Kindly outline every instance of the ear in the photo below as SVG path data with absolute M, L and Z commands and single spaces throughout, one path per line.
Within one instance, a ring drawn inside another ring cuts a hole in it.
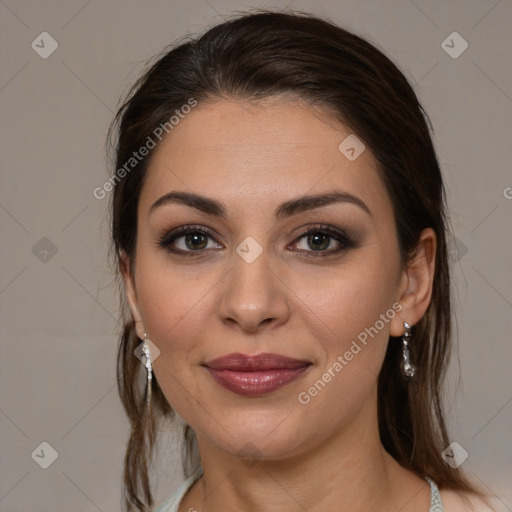
M 138 306 L 138 302 L 136 292 L 134 281 L 132 277 L 131 267 L 131 263 L 126 253 L 122 252 L 120 255 L 120 267 L 124 283 L 125 294 L 135 325 L 137 335 L 141 340 L 145 332 L 144 327 Z
M 390 332 L 391 336 L 401 336 L 405 333 L 404 321 L 413 326 L 422 318 L 430 303 L 432 292 L 435 267 L 435 262 L 437 242 L 435 232 L 430 228 L 426 228 L 422 232 L 415 252 L 403 271 L 397 297 L 397 301 L 402 306 L 402 310 L 392 319 L 390 327 Z

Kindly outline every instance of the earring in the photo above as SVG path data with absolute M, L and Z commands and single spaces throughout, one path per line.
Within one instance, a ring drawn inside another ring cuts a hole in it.
M 406 322 L 404 322 L 405 332 L 402 338 L 403 345 L 402 346 L 402 355 L 401 368 L 403 373 L 407 378 L 411 378 L 415 376 L 416 372 L 416 367 L 411 363 L 410 354 L 408 343 L 412 335 L 412 327 Z
M 143 335 L 143 341 L 144 339 L 142 350 L 145 356 L 146 361 L 145 362 L 145 366 L 147 370 L 147 385 L 146 402 L 146 406 L 149 411 L 151 402 L 151 398 L 152 368 L 151 355 L 149 346 L 148 341 L 149 341 L 145 332 Z

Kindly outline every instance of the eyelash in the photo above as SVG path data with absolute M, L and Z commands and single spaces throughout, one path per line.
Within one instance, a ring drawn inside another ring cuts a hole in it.
M 309 235 L 316 234 L 326 235 L 334 239 L 342 246 L 338 249 L 327 251 L 303 250 L 299 250 L 299 252 L 310 257 L 325 257 L 339 253 L 345 250 L 357 247 L 357 242 L 344 231 L 328 225 L 320 225 L 317 227 L 310 227 L 299 234 L 292 243 L 295 244 L 304 238 Z M 208 249 L 189 250 L 185 251 L 179 249 L 175 249 L 170 246 L 178 239 L 189 234 L 200 234 L 212 238 L 214 238 L 211 232 L 201 226 L 193 225 L 182 226 L 168 233 L 165 233 L 158 238 L 157 246 L 163 248 L 173 254 L 180 256 L 195 257 L 204 256 L 204 252 Z

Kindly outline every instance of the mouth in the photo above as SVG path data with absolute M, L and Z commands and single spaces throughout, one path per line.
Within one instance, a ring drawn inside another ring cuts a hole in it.
M 266 353 L 250 356 L 238 353 L 233 353 L 205 363 L 203 365 L 218 384 L 237 394 L 245 396 L 261 396 L 276 390 L 298 378 L 313 364 L 308 361 L 295 359 L 275 354 Z

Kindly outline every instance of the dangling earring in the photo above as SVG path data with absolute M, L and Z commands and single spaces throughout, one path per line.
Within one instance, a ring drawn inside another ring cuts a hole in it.
M 409 379 L 415 376 L 416 372 L 416 367 L 411 363 L 410 354 L 408 343 L 412 335 L 412 327 L 406 322 L 404 322 L 405 332 L 402 338 L 403 345 L 401 350 L 403 350 L 402 355 L 401 368 L 404 375 Z
M 146 402 L 146 406 L 149 412 L 150 411 L 151 403 L 151 393 L 152 387 L 151 389 L 152 379 L 152 365 L 150 349 L 149 347 L 147 335 L 145 332 L 143 335 L 143 341 L 144 339 L 142 350 L 145 356 L 146 361 L 145 366 L 147 370 L 147 385 Z

